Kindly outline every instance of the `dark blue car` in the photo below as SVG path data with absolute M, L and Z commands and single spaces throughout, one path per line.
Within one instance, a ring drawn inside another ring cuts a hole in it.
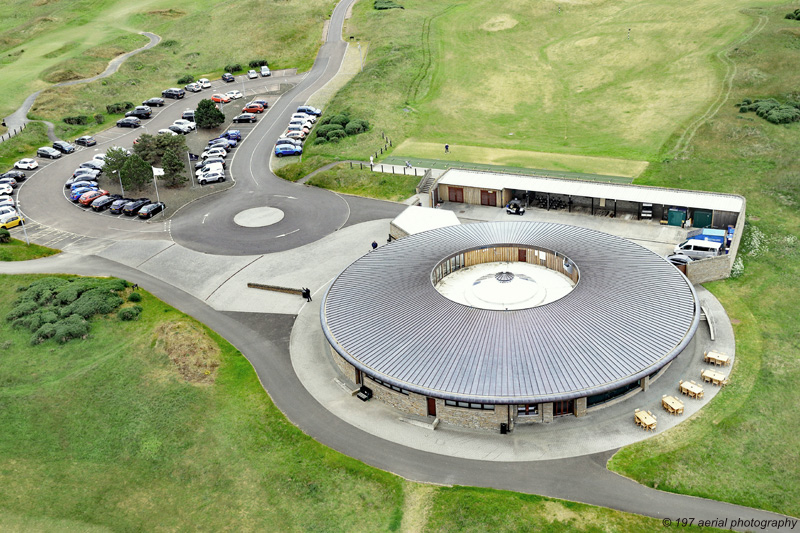
M 283 144 L 275 146 L 275 154 L 277 157 L 290 156 L 294 156 L 301 155 L 303 151 L 301 147 L 296 146 L 287 144 Z
M 70 194 L 70 201 L 77 202 L 84 193 L 99 189 L 96 187 L 78 187 L 80 188 L 73 189 Z
M 231 140 L 240 141 L 242 138 L 240 131 L 241 130 L 228 130 L 220 135 L 220 138 L 223 138 Z

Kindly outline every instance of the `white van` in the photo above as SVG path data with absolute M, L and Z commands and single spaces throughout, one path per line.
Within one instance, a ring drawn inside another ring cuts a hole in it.
M 674 253 L 681 253 L 693 259 L 701 259 L 719 256 L 723 250 L 722 243 L 710 241 L 694 239 L 690 239 L 678 245 L 674 249 Z
M 209 172 L 220 172 L 224 174 L 224 166 L 220 163 L 210 163 L 205 165 L 200 169 L 196 171 L 196 176 L 199 177 Z
M 267 77 L 271 76 L 271 74 L 270 69 L 266 66 L 262 66 L 260 72 L 262 77 Z

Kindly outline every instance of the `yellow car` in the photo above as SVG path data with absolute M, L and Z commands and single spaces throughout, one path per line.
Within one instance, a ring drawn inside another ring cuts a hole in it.
M 9 229 L 17 226 L 25 222 L 22 216 L 15 212 L 16 213 L 11 213 L 0 215 L 0 228 L 5 229 Z

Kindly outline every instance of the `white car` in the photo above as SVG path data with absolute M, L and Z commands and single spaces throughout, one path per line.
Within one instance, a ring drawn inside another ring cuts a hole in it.
M 17 213 L 16 209 L 14 207 L 6 206 L 4 207 L 0 207 L 0 217 L 2 217 L 6 215 L 12 214 L 16 215 Z
M 227 151 L 220 147 L 216 147 L 203 152 L 201 156 L 202 159 L 206 159 L 210 157 L 219 157 L 224 158 L 228 155 Z
M 169 134 L 175 136 L 176 136 L 179 134 L 169 129 L 164 128 L 166 129 L 161 129 L 157 131 L 157 134 Z
M 105 163 L 106 158 L 106 154 L 105 154 L 99 153 L 101 154 L 96 154 L 93 156 L 93 160 L 100 160 L 104 162 Z
M 315 116 L 302 113 L 297 113 L 293 115 L 292 116 L 290 120 L 296 120 L 298 119 L 310 122 L 313 124 L 317 121 L 317 117 Z
M 0 208 L 3 207 L 15 207 L 15 203 L 14 198 L 8 195 L 3 195 L 1 196 L 0 197 Z
M 254 79 L 258 77 L 258 75 L 256 71 L 254 70 L 249 70 L 248 73 L 248 78 L 250 79 Z
M 211 84 L 209 80 L 205 78 L 200 78 L 197 83 L 199 84 L 201 88 L 205 89 L 207 88 L 211 88 Z
M 284 137 L 280 137 L 276 142 L 276 146 L 282 144 L 291 144 L 297 146 L 301 146 L 303 145 L 303 141 L 295 138 Z
M 199 177 L 209 172 L 216 171 L 224 173 L 224 168 L 223 164 L 218 162 L 223 160 L 220 158 L 209 158 L 209 159 L 203 166 L 203 167 L 196 171 L 196 176 Z M 209 162 L 213 160 L 214 162 Z
M 174 125 L 184 126 L 193 131 L 194 130 L 196 129 L 196 124 L 195 122 L 183 119 L 179 119 L 174 121 Z
M 221 182 L 225 181 L 225 177 L 224 173 L 216 170 L 212 170 L 198 177 L 198 184 L 203 185 L 212 182 Z
M 233 90 L 226 93 L 225 94 L 231 99 L 238 99 L 243 98 L 243 94 L 239 91 L 237 90 Z
M 4 184 L 0 184 L 0 195 L 6 196 L 7 195 L 11 195 L 13 191 L 13 189 L 10 185 Z
M 38 168 L 38 163 L 35 159 L 26 158 L 18 161 L 14 163 L 14 168 L 21 170 L 32 170 Z
M 305 139 L 306 135 L 306 134 L 301 131 L 289 131 L 285 133 L 282 137 L 293 139 L 301 140 L 301 141 Z

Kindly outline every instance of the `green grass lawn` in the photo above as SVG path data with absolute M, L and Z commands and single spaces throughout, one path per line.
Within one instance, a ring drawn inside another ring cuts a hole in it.
M 60 124 L 63 116 L 104 113 L 106 104 L 127 100 L 135 102 L 157 95 L 166 87 L 177 85 L 177 79 L 185 75 L 218 77 L 228 63 L 241 63 L 246 68 L 250 60 L 267 59 L 272 69 L 291 68 L 307 69 L 312 65 L 319 46 L 323 23 L 329 16 L 334 4 L 333 0 L 309 0 L 302 2 L 260 2 L 253 0 L 226 2 L 219 0 L 145 0 L 141 2 L 126 2 L 122 0 L 62 0 L 58 2 L 13 2 L 0 5 L 0 91 L 7 95 L 0 104 L 0 117 L 16 109 L 30 92 L 49 87 L 51 82 L 91 76 L 103 70 L 109 58 L 140 46 L 148 41 L 136 32 L 149 30 L 163 38 L 157 47 L 132 58 L 111 78 L 86 85 L 49 89 L 41 94 L 30 114 Z
M 29 123 L 23 131 L 23 132 L 1 143 L 0 144 L 0 172 L 5 172 L 12 168 L 14 162 L 22 158 L 34 156 L 39 147 L 51 145 L 46 133 L 46 125 L 39 123 Z
M 342 164 L 314 175 L 307 183 L 311 185 L 344 193 L 393 201 L 402 201 L 415 194 L 415 188 L 421 179 L 420 176 L 373 172 L 369 170 L 351 169 L 348 164 Z
M 42 246 L 33 243 L 27 244 L 22 240 L 12 238 L 9 243 L 0 243 L 0 261 L 21 261 L 35 259 L 60 253 L 60 251 L 55 249 Z
M 745 270 L 739 278 L 707 285 L 720 300 L 733 320 L 737 343 L 736 362 L 731 374 L 731 383 L 701 412 L 680 427 L 619 451 L 610 464 L 612 469 L 659 489 L 698 495 L 773 510 L 795 516 L 800 515 L 800 453 L 798 449 L 796 405 L 800 405 L 798 339 L 800 324 L 796 303 L 800 298 L 800 179 L 800 163 L 796 157 L 800 134 L 800 124 L 773 125 L 751 114 L 739 114 L 733 103 L 749 98 L 775 97 L 782 100 L 800 87 L 800 74 L 794 66 L 800 59 L 800 27 L 797 22 L 782 19 L 787 7 L 760 11 L 771 18 L 764 31 L 732 55 L 738 67 L 731 99 L 714 119 L 700 129 L 688 154 L 671 161 L 652 164 L 637 183 L 736 193 L 747 197 L 747 227 L 740 255 Z

